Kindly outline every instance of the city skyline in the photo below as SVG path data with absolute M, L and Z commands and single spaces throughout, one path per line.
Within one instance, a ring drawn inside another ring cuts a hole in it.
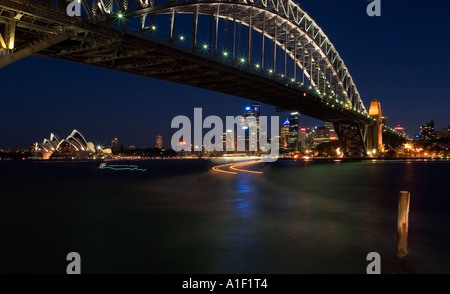
M 328 129 L 332 130 L 330 134 L 330 140 L 338 140 L 337 136 L 333 129 L 333 123 L 313 119 L 308 122 L 315 122 L 315 124 L 307 124 L 303 125 L 298 123 L 300 120 L 300 113 L 296 112 L 286 112 L 284 116 L 279 116 L 280 122 L 279 128 L 280 136 L 280 147 L 283 147 L 283 130 L 287 125 L 290 141 L 294 137 L 296 137 L 307 130 Z M 429 122 L 421 125 L 418 132 L 411 136 L 403 126 L 398 123 L 395 127 L 396 131 L 411 139 L 418 139 L 428 141 L 430 141 L 434 134 L 440 134 L 441 132 L 446 132 L 450 127 L 450 123 L 441 129 L 434 128 L 434 119 Z M 173 148 L 170 145 L 171 136 L 166 137 L 157 132 L 157 134 L 154 139 L 154 145 L 150 144 L 147 146 L 138 146 L 138 148 L 146 148 L 169 149 Z M 242 106 L 243 113 L 239 114 L 236 114 L 236 116 L 240 115 L 244 117 L 251 115 L 257 118 L 259 117 L 261 111 L 264 113 L 261 103 L 248 103 Z M 94 146 L 97 148 L 112 148 L 113 143 L 115 143 L 116 147 L 127 148 L 136 148 L 135 144 L 129 144 L 125 145 L 118 141 L 118 137 L 110 139 L 110 142 L 99 143 Z M 46 144 L 47 138 L 42 141 L 34 141 L 31 145 L 32 150 L 37 144 Z M 249 110 L 252 106 L 258 105 L 259 109 L 257 115 Z M 294 116 L 295 118 L 294 129 L 292 129 L 291 120 Z M 290 148 L 298 143 L 296 141 L 289 142 Z M 21 149 L 31 147 L 29 146 L 21 146 L 11 149 Z M 49 133 L 51 138 L 56 135 L 53 133 Z M 425 131 L 427 135 L 423 136 Z M 5 148 L 4 146 L 0 146 L 0 148 Z M 73 132 L 77 130 L 74 128 Z
M 241 114 L 242 106 L 254 102 L 249 100 L 197 88 L 66 61 L 48 58 L 30 57 L 0 69 L 0 76 L 6 85 L 0 98 L 0 147 L 5 148 L 27 147 L 38 138 L 46 137 L 49 132 L 66 133 L 75 128 L 88 135 L 95 144 L 106 145 L 113 138 L 118 138 L 120 144 L 142 147 L 153 146 L 155 136 L 161 134 L 166 143 L 174 132 L 170 127 L 171 119 L 178 115 L 192 116 L 194 107 L 202 107 L 205 115 L 217 115 L 221 117 Z M 300 5 L 321 27 L 334 44 L 347 66 L 368 109 L 371 99 L 380 99 L 383 115 L 387 116 L 388 126 L 402 125 L 410 137 L 419 133 L 419 127 L 434 119 L 436 131 L 449 125 L 448 116 L 450 100 L 446 99 L 446 92 L 438 87 L 446 82 L 445 68 L 450 68 L 450 60 L 446 52 L 450 41 L 448 32 L 450 25 L 446 12 L 450 5 L 446 3 L 436 7 L 431 6 L 407 5 L 382 1 L 382 17 L 368 17 L 365 11 L 368 1 L 361 1 L 347 6 L 331 1 L 301 1 Z M 263 115 L 278 115 L 282 124 L 289 112 L 277 112 L 273 106 L 262 104 Z M 303 126 L 324 124 L 325 123 L 300 114 L 299 124 Z M 418 14 L 428 18 L 428 26 L 413 26 Z M 412 42 L 420 35 L 425 36 L 426 42 Z M 422 53 L 432 51 L 425 58 Z

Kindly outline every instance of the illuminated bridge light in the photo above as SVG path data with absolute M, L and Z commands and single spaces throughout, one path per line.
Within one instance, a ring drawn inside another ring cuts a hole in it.
M 273 73 L 273 70 L 271 69 L 269 69 L 269 73 Z
M 227 56 L 229 55 L 227 51 L 225 51 L 221 54 L 225 57 L 229 57 Z
M 179 40 L 183 41 L 185 38 L 183 35 L 180 35 Z
M 246 62 L 246 59 L 244 58 L 240 58 L 239 61 L 241 64 L 242 64 Z
M 154 25 L 152 25 L 151 28 L 152 31 L 156 31 L 157 27 Z
M 124 18 L 124 14 L 121 12 L 120 11 L 117 15 L 117 18 L 121 20 Z
M 260 68 L 260 65 L 259 64 L 255 64 L 256 69 L 257 68 Z
M 209 45 L 207 44 L 203 44 L 202 47 L 205 51 L 206 50 L 209 48 Z

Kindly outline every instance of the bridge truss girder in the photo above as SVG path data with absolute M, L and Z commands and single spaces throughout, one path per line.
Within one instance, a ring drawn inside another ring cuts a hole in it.
M 83 12 L 82 17 L 92 22 L 108 26 L 115 22 L 122 22 L 123 30 L 136 30 L 145 35 L 145 30 L 151 36 L 151 22 L 156 15 L 168 15 L 167 24 L 170 28 L 165 40 L 173 45 L 176 43 L 175 28 L 177 24 L 177 16 L 183 14 L 189 14 L 193 16 L 193 25 L 191 49 L 201 49 L 198 45 L 199 33 L 197 25 L 199 16 L 210 16 L 214 22 L 212 31 L 215 39 L 212 45 L 214 54 L 218 53 L 218 40 L 220 38 L 219 21 L 233 21 L 233 28 L 243 26 L 248 28 L 248 39 L 234 40 L 232 53 L 234 58 L 238 58 L 235 53 L 244 49 L 246 43 L 249 65 L 257 58 L 263 69 L 266 64 L 278 75 L 286 77 L 291 71 L 291 78 L 303 84 L 307 83 L 317 90 L 319 96 L 330 96 L 335 97 L 347 104 L 354 110 L 366 112 L 363 102 L 350 75 L 348 70 L 339 54 L 329 39 L 313 19 L 291 0 L 237 0 L 230 2 L 206 0 L 165 0 L 156 2 L 152 0 L 80 0 Z M 252 52 L 259 46 L 263 52 L 265 46 L 260 46 L 252 41 L 259 34 L 261 40 L 265 39 L 273 43 L 273 56 L 266 58 L 264 53 L 257 56 Z M 32 2 L 46 5 L 65 13 L 67 2 L 62 0 L 33 0 Z M 283 67 L 278 64 L 279 59 L 290 59 L 293 68 L 288 68 L 286 61 Z M 235 48 L 240 41 L 242 49 Z M 139 22 L 132 22 L 135 17 Z M 20 0 L 10 2 L 25 2 Z
M 247 52 L 246 61 L 249 65 L 259 63 L 262 69 L 266 66 L 281 76 L 287 76 L 288 71 L 295 81 L 307 82 L 318 91 L 319 96 L 331 96 L 336 97 L 358 111 L 366 111 L 352 78 L 339 55 L 327 37 L 308 15 L 290 1 L 278 1 L 278 10 L 272 5 L 273 1 L 248 1 L 225 2 L 203 1 L 180 1 L 151 7 L 129 13 L 130 17 L 141 17 L 141 29 L 151 31 L 153 18 L 159 15 L 170 15 L 169 31 L 166 37 L 167 42 L 172 43 L 176 42 L 177 38 L 174 32 L 176 27 L 176 16 L 189 13 L 193 17 L 192 24 L 193 29 L 190 46 L 191 50 L 202 49 L 198 41 L 198 16 L 209 16 L 214 23 L 210 33 L 214 38 L 211 42 L 211 55 L 217 56 L 220 52 L 220 44 L 221 33 L 219 20 L 232 21 L 233 27 L 228 29 L 233 31 L 233 36 L 238 35 L 239 26 L 245 26 L 248 30 L 247 39 L 237 40 L 233 37 L 230 52 L 231 58 L 237 59 L 239 50 Z M 260 34 L 258 40 L 266 40 L 272 42 L 269 49 L 254 43 L 252 40 L 256 34 Z M 284 15 L 280 13 L 280 7 L 287 3 L 295 10 L 295 17 L 290 13 Z M 272 50 L 272 55 L 267 59 L 265 51 Z M 284 65 L 279 66 L 279 59 L 285 59 Z M 236 44 L 240 41 L 242 48 L 236 48 Z M 287 58 L 292 65 L 288 65 Z

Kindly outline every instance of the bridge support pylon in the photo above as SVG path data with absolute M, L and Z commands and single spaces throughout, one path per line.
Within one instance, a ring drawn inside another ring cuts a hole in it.
M 370 105 L 369 112 L 369 116 L 375 119 L 374 123 L 367 127 L 367 149 L 370 156 L 375 156 L 384 150 L 383 143 L 382 134 L 382 130 L 383 126 L 382 119 L 381 103 L 376 99 L 373 99 Z
M 346 158 L 362 158 L 366 157 L 367 153 L 366 144 L 366 125 L 355 122 L 334 122 L 333 124 L 338 137 L 343 155 Z

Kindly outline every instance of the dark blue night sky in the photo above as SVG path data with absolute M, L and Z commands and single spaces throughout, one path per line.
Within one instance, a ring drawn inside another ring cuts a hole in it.
M 47 58 L 30 57 L 0 69 L 0 147 L 29 147 L 32 142 L 41 141 L 53 132 L 61 137 L 68 136 L 73 129 L 78 129 L 88 140 L 98 144 L 108 145 L 113 137 L 117 137 L 123 146 L 154 147 L 156 135 L 163 134 L 165 147 L 170 147 L 170 138 L 176 130 L 170 128 L 172 118 L 178 115 L 192 115 L 194 107 L 203 107 L 204 116 L 215 114 L 222 117 L 241 114 L 244 106 L 252 101 L 196 88 L 75 63 Z M 300 5 L 321 27 L 336 47 L 349 70 L 367 107 L 372 99 L 380 99 L 382 106 L 383 114 L 388 116 L 388 126 L 403 125 L 410 136 L 417 134 L 420 126 L 434 119 L 436 129 L 440 130 L 450 124 L 450 98 L 448 86 L 450 81 L 450 3 L 444 0 L 418 1 L 404 1 L 382 0 L 382 17 L 368 17 L 365 10 L 369 2 L 364 0 L 302 0 Z M 273 106 L 263 105 L 263 115 L 280 115 L 280 121 L 285 119 L 286 113 L 277 113 Z M 324 123 L 302 115 L 300 122 L 302 126 Z

